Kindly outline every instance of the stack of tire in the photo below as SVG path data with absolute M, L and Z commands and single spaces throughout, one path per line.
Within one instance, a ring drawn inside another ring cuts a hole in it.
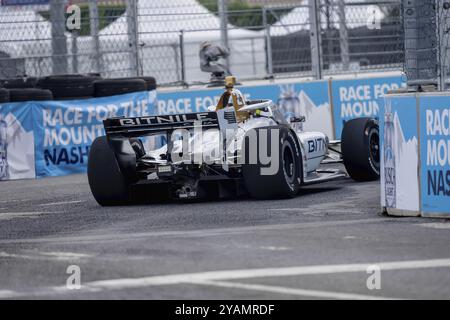
M 156 89 L 156 82 L 155 78 L 151 77 L 138 77 L 134 78 L 120 78 L 94 81 L 94 97 L 104 97 L 125 94 L 136 92 L 145 91 L 150 91 Z
M 15 79 L 0 80 L 0 103 L 11 102 L 31 101 L 35 101 L 52 100 L 53 96 L 51 91 L 35 88 L 38 81 L 38 78 L 13 78 Z
M 150 91 L 156 89 L 156 79 L 152 77 L 120 78 L 112 79 L 102 79 L 99 74 L 93 74 L 81 75 L 75 74 L 73 75 L 61 75 L 49 76 L 41 78 L 20 78 L 4 80 L 0 80 L 0 103 L 26 101 L 59 100 L 72 100 L 85 99 L 95 97 L 105 97 L 143 91 Z

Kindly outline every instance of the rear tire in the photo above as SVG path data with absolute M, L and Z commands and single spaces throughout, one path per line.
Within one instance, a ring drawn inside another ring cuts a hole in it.
M 88 164 L 88 179 L 92 194 L 98 203 L 102 206 L 110 206 L 123 205 L 128 203 L 130 199 L 129 185 L 126 179 L 122 173 L 118 164 L 116 157 L 105 136 L 101 136 L 94 140 L 89 153 Z
M 362 182 L 365 181 L 371 181 L 379 179 L 380 169 L 380 159 L 379 128 L 378 123 L 375 119 L 369 118 L 360 118 L 351 120 L 345 123 L 342 135 L 342 153 L 345 167 L 350 177 L 356 181 Z
M 289 129 L 279 126 L 253 129 L 248 132 L 244 140 L 244 145 L 246 158 L 242 170 L 245 185 L 251 197 L 258 199 L 292 198 L 297 195 L 300 187 L 302 173 L 301 160 L 301 152 L 295 136 Z M 263 174 L 262 170 L 271 166 L 261 164 L 259 147 L 260 145 L 260 140 L 265 134 L 267 137 L 267 152 L 262 152 L 263 155 L 269 153 L 271 160 L 278 161 L 278 169 L 275 174 Z M 276 134 L 275 130 L 279 130 L 279 139 L 274 147 L 271 143 L 271 137 Z M 279 152 L 277 159 L 272 159 L 272 147 Z M 257 159 L 256 164 L 249 162 L 254 156 L 250 152 L 257 152 Z M 256 147 L 254 139 L 252 131 L 256 133 Z

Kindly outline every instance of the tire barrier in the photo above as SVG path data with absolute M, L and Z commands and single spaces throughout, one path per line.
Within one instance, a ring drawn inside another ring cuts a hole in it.
M 147 85 L 146 81 L 142 79 L 131 78 L 129 79 L 112 79 L 95 81 L 94 84 L 95 90 L 94 97 L 103 97 L 112 96 L 130 93 L 143 91 L 147 91 Z
M 51 91 L 49 90 L 29 88 L 25 88 L 21 89 L 9 89 L 9 101 L 12 102 L 16 102 L 37 101 L 46 101 L 53 100 L 53 96 Z
M 38 78 L 34 77 L 29 77 L 25 78 L 21 78 L 7 79 L 0 80 L 0 87 L 3 87 L 7 89 L 31 88 L 35 88 L 38 81 Z
M 10 97 L 9 90 L 0 88 L 0 103 L 5 103 L 10 101 Z
M 153 77 L 144 78 L 118 79 L 94 81 L 94 94 L 97 98 L 55 101 L 40 101 L 11 103 L 1 103 L 0 108 L 0 121 L 6 126 L 8 141 L 2 143 L 12 149 L 7 153 L 11 163 L 9 175 L 0 178 L 1 180 L 65 175 L 87 171 L 87 158 L 90 147 L 95 138 L 103 134 L 102 122 L 106 117 L 123 115 L 132 116 L 201 112 L 216 104 L 224 89 L 181 90 L 172 92 L 163 92 L 157 95 L 155 90 L 149 91 L 145 90 L 150 86 L 154 87 Z M 340 137 L 344 121 L 359 117 L 376 117 L 383 101 L 382 93 L 400 86 L 403 78 L 399 75 L 389 77 L 341 80 L 331 80 L 259 85 L 240 87 L 246 99 L 268 98 L 276 102 L 289 118 L 293 114 L 304 115 L 307 120 L 302 125 L 305 130 L 323 132 L 332 140 Z M 83 77 L 66 75 L 61 77 L 81 84 Z M 20 143 L 8 143 L 12 137 L 20 137 Z M 47 83 L 56 84 L 56 77 L 46 78 Z M 0 90 L 0 98 L 7 99 L 7 93 Z M 28 162 L 15 164 L 18 158 Z M 27 149 L 13 149 L 19 146 L 27 146 Z M 90 79 L 97 77 L 93 74 Z
M 103 80 L 99 74 L 92 73 L 87 75 L 76 74 L 72 74 L 49 76 L 41 78 L 29 77 L 30 78 L 0 79 L 0 103 L 11 102 L 20 102 L 30 100 L 70 100 L 85 99 L 95 97 L 105 97 L 144 91 L 151 91 L 156 90 L 157 84 L 155 78 L 150 76 L 123 78 Z M 49 90 L 52 94 L 51 98 L 47 93 L 30 90 L 26 92 L 20 93 L 15 89 L 36 89 Z M 15 90 L 12 94 L 4 89 Z M 9 100 L 12 95 L 14 100 Z
M 51 91 L 55 100 L 66 100 L 82 98 L 89 98 L 94 96 L 94 81 L 98 80 L 100 77 L 92 76 L 68 75 L 56 76 L 51 76 L 39 79 L 37 83 L 37 87 L 42 89 L 46 89 Z
M 0 180 L 9 180 L 53 176 L 58 176 L 86 172 L 88 154 L 93 141 L 98 137 L 104 135 L 103 122 L 106 118 L 117 116 L 124 116 L 129 117 L 154 115 L 155 108 L 156 91 L 132 93 L 111 97 L 64 101 L 37 101 L 45 96 L 51 98 L 51 92 L 47 90 L 33 89 L 12 89 L 8 92 L 15 94 L 14 99 L 25 98 L 35 100 L 26 102 L 4 103 L 0 105 L 0 150 L 1 157 L 0 162 Z
M 124 78 L 120 78 L 116 80 L 124 80 L 137 79 L 144 80 L 146 84 L 146 90 L 149 91 L 156 90 L 157 88 L 156 78 L 149 76 L 143 76 L 141 77 Z

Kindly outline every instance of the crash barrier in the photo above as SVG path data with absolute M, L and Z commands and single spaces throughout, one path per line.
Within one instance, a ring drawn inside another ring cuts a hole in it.
M 450 93 L 406 93 L 387 95 L 380 113 L 381 159 L 381 204 L 390 215 L 439 217 L 450 218 Z
M 68 75 L 58 75 L 39 78 L 34 77 L 5 79 L 0 79 L 0 103 L 13 102 L 39 101 L 58 100 L 73 100 L 97 97 L 113 96 L 135 92 L 156 90 L 156 82 L 155 78 L 150 76 L 129 78 L 103 79 L 97 74 L 90 74 L 86 75 L 80 74 L 72 74 Z
M 55 176 L 85 172 L 89 146 L 96 137 L 104 134 L 102 120 L 107 117 L 116 115 L 137 116 L 185 113 L 206 111 L 209 106 L 215 105 L 223 92 L 223 88 L 216 89 L 180 90 L 172 92 L 159 92 L 157 96 L 155 91 L 134 93 L 105 98 L 97 98 L 81 100 L 57 101 L 44 101 L 0 104 L 0 125 L 1 141 L 0 180 Z M 260 85 L 239 86 L 246 99 L 270 99 L 277 103 L 288 117 L 292 115 L 305 115 L 304 130 L 324 132 L 332 139 L 339 139 L 344 121 L 359 117 L 376 117 L 384 100 L 382 95 L 388 91 L 398 89 L 405 80 L 399 75 L 354 79 L 313 81 L 305 82 L 275 83 Z
M 57 176 L 85 172 L 87 167 L 87 160 L 89 149 L 94 139 L 105 134 L 102 121 L 109 117 L 118 116 L 125 116 L 130 117 L 151 115 L 155 113 L 156 90 L 125 94 L 111 97 L 64 101 L 38 101 L 0 104 L 0 180 L 20 179 L 51 176 Z

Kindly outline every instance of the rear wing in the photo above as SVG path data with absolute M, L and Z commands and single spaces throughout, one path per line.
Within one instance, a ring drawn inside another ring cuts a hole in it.
M 219 123 L 218 114 L 215 112 L 203 112 L 201 113 L 195 113 L 168 115 L 163 115 L 139 117 L 128 118 L 124 117 L 112 118 L 104 120 L 103 122 L 106 134 L 110 136 L 138 137 L 145 135 L 157 134 L 170 132 L 179 129 L 191 129 L 199 127 L 203 130 L 214 128 L 219 128 Z

